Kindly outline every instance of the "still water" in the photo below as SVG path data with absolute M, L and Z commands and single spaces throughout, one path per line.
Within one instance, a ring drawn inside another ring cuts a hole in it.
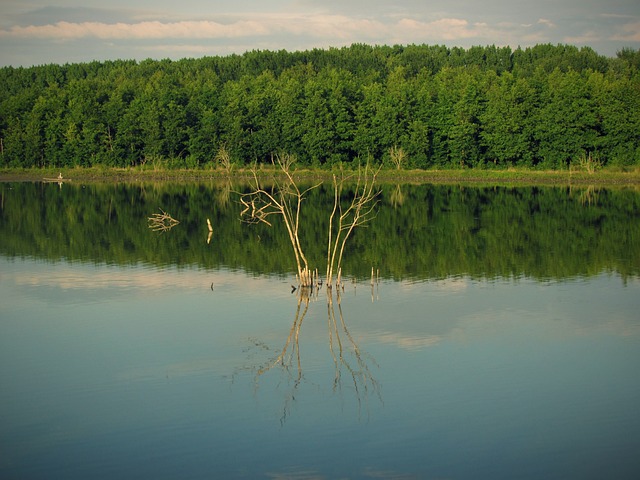
M 344 289 L 327 296 L 326 286 L 308 295 L 296 290 L 287 240 L 280 229 L 258 230 L 237 220 L 238 207 L 221 186 L 127 186 L 3 184 L 0 250 L 0 478 L 32 479 L 139 478 L 285 478 L 302 479 L 457 478 L 637 478 L 640 473 L 640 256 L 639 193 L 626 191 L 583 191 L 407 186 L 383 191 L 377 217 L 353 239 Z M 182 221 L 162 234 L 149 230 L 146 218 L 160 207 Z M 214 235 L 207 240 L 206 217 L 214 223 Z M 322 208 L 321 193 L 309 208 Z M 310 226 L 307 240 L 317 234 Z

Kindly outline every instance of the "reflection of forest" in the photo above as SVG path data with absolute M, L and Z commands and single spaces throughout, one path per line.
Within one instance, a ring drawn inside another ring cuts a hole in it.
M 405 278 L 440 278 L 452 275 L 466 275 L 484 277 L 524 275 L 541 279 L 552 279 L 614 271 L 624 276 L 640 274 L 640 193 L 629 189 L 435 186 L 385 185 L 376 217 L 350 239 L 343 265 L 344 275 L 369 278 L 371 265 L 379 266 L 382 277 Z M 55 261 L 64 258 L 73 261 L 106 262 L 120 264 L 147 263 L 155 265 L 192 265 L 204 268 L 229 267 L 262 274 L 289 274 L 294 271 L 290 244 L 284 228 L 276 222 L 273 228 L 242 224 L 239 219 L 240 205 L 228 185 L 193 183 L 171 184 L 72 184 L 2 183 L 0 189 L 2 200 L 0 214 L 0 253 L 6 256 L 31 256 Z M 326 257 L 327 209 L 333 199 L 328 187 L 311 191 L 306 201 L 301 235 L 307 247 L 306 254 L 312 267 L 323 267 Z M 161 208 L 181 223 L 162 235 L 148 229 L 148 217 Z M 207 245 L 207 217 L 213 225 L 213 236 Z
M 357 402 L 359 413 L 366 406 L 369 396 L 374 395 L 380 398 L 379 384 L 375 379 L 369 367 L 369 363 L 376 364 L 373 359 L 363 352 L 351 334 L 345 321 L 341 303 L 341 295 L 339 287 L 334 293 L 331 289 L 326 289 L 327 308 L 328 344 L 334 367 L 334 376 L 332 384 L 332 390 L 341 394 L 344 386 L 351 391 Z M 278 355 L 257 369 L 256 379 L 274 370 L 280 370 L 287 375 L 291 391 L 285 400 L 282 421 L 286 420 L 289 409 L 296 396 L 296 391 L 304 377 L 304 368 L 300 345 L 300 338 L 303 322 L 310 308 L 310 303 L 319 300 L 321 289 L 305 287 L 297 291 L 297 306 L 292 326 L 281 350 Z

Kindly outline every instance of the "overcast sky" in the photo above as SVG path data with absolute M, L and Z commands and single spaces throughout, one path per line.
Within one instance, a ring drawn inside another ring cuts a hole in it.
M 408 43 L 468 47 L 475 45 L 526 47 L 541 43 L 587 45 L 604 55 L 613 56 L 624 47 L 640 49 L 640 0 L 393 0 L 136 0 L 1 0 L 0 17 L 0 65 L 28 66 L 52 63 L 60 64 L 114 59 L 179 58 L 242 53 L 248 50 L 301 50 L 344 46 L 354 43 L 389 45 Z

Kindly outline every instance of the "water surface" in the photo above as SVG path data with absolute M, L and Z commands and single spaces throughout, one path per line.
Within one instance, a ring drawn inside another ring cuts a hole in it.
M 640 470 L 640 375 L 640 305 L 638 195 L 633 192 L 599 191 L 591 204 L 579 196 L 588 192 L 521 189 L 461 189 L 453 187 L 404 187 L 404 204 L 386 190 L 374 223 L 354 237 L 344 289 L 328 298 L 325 287 L 309 295 L 291 291 L 294 278 L 284 232 L 256 230 L 237 221 L 237 206 L 213 186 L 88 186 L 3 184 L 0 265 L 0 472 L 1 478 L 636 478 Z M 146 218 L 159 207 L 171 212 L 182 222 L 164 235 L 149 231 Z M 207 244 L 206 217 L 214 220 L 214 234 Z M 371 284 L 371 266 L 381 272 Z M 312 207 L 322 209 L 322 195 Z

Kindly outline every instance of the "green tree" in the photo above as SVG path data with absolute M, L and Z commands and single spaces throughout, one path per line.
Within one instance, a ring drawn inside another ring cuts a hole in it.
M 447 85 L 451 92 L 451 108 L 448 125 L 443 132 L 447 139 L 447 145 L 452 166 L 466 166 L 470 167 L 477 166 L 481 161 L 480 138 L 481 127 L 480 122 L 483 105 L 481 86 L 479 82 L 480 70 L 457 69 L 452 84 Z
M 542 105 L 536 113 L 536 128 L 534 132 L 534 137 L 538 147 L 538 155 L 541 159 L 542 166 L 549 168 L 567 168 L 573 160 L 577 158 L 581 152 L 594 152 L 598 143 L 598 122 L 597 107 L 584 76 L 572 70 L 564 74 L 557 67 L 550 75 L 544 75 L 543 88 L 540 97 Z
M 510 72 L 505 72 L 499 77 L 492 80 L 486 93 L 487 99 L 486 108 L 480 119 L 482 126 L 481 138 L 487 161 L 503 166 L 524 165 L 531 166 L 533 159 L 533 146 L 531 141 L 533 125 L 530 119 L 530 112 L 534 111 L 535 101 L 535 92 L 524 78 L 515 78 Z
M 304 120 L 306 106 L 305 85 L 309 79 L 315 75 L 312 66 L 308 64 L 292 66 L 281 74 L 278 80 L 277 86 L 279 94 L 279 98 L 276 107 L 276 120 L 280 125 L 282 136 L 278 144 L 282 151 L 291 153 L 297 158 L 299 163 L 309 163 L 310 158 L 303 145 L 303 137 L 305 133 Z
M 590 80 L 595 81 L 599 93 L 600 113 L 602 132 L 600 155 L 615 165 L 640 165 L 640 84 L 639 77 L 629 78 L 616 78 L 609 74 L 603 77 L 594 75 Z

